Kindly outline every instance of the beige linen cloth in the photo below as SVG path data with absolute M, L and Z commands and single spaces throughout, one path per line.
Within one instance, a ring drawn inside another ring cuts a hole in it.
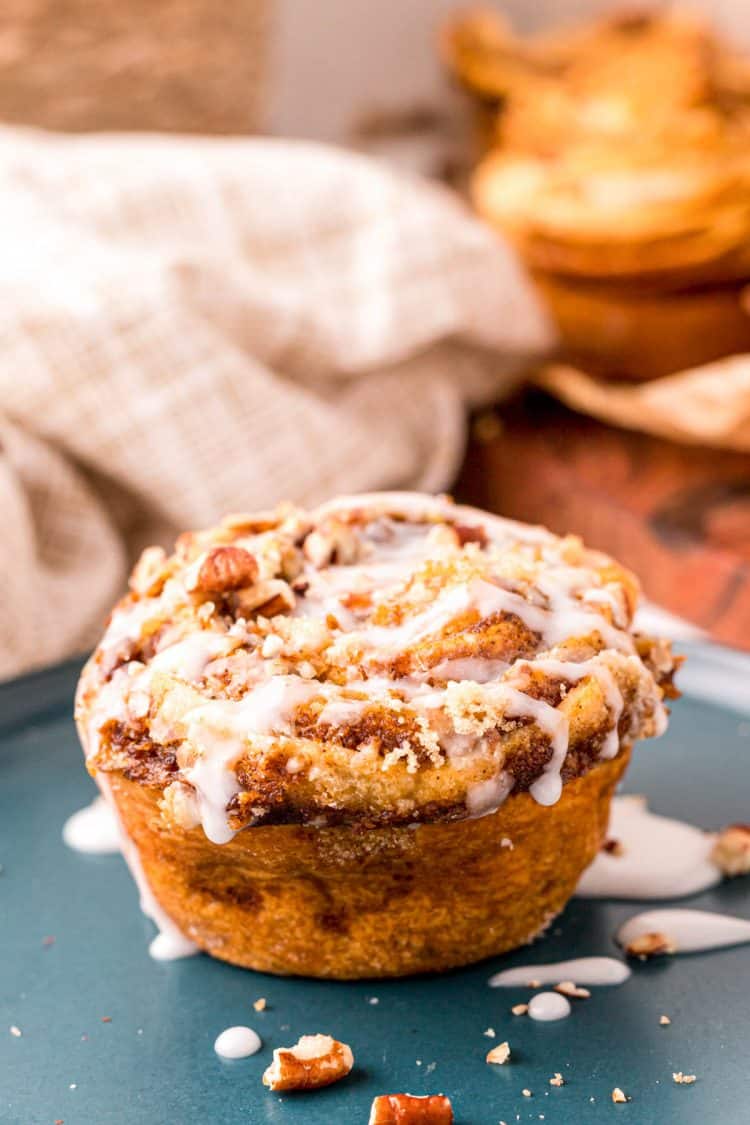
M 397 487 L 437 490 L 449 484 L 461 458 L 467 407 L 497 396 L 513 377 L 522 357 L 549 344 L 549 329 L 512 254 L 444 191 L 359 157 L 316 145 L 268 140 L 61 136 L 7 128 L 0 132 L 0 195 L 4 244 L 0 262 L 0 580 L 0 677 L 55 660 L 91 644 L 124 584 L 131 557 L 146 541 L 168 542 L 181 529 L 209 524 L 227 511 L 266 507 L 285 497 L 307 504 L 338 492 Z

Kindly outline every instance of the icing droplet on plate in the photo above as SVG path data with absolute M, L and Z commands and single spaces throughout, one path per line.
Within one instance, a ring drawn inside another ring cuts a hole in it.
M 615 985 L 623 983 L 631 974 L 631 970 L 627 964 L 614 958 L 606 957 L 589 957 L 546 964 L 523 966 L 504 970 L 493 975 L 488 982 L 491 987 L 509 987 L 528 986 L 532 980 L 544 984 L 555 984 L 565 980 L 573 980 L 576 984 L 591 985 Z
M 149 945 L 149 953 L 152 959 L 159 961 L 168 961 L 180 959 L 194 955 L 197 951 L 195 943 L 171 927 L 169 931 L 163 930 L 156 935 Z
M 90 804 L 71 815 L 65 822 L 62 832 L 63 840 L 67 846 L 76 851 L 89 854 L 111 854 L 120 851 L 119 829 L 115 816 L 103 797 L 99 794 Z
M 647 911 L 630 918 L 617 932 L 616 939 L 619 945 L 625 947 L 647 934 L 662 934 L 669 938 L 676 953 L 704 952 L 740 944 L 750 943 L 750 921 L 732 916 L 706 911 L 674 908 Z
M 237 1059 L 249 1057 L 259 1051 L 262 1045 L 261 1039 L 253 1029 L 245 1026 L 232 1026 L 221 1032 L 215 1041 L 214 1050 L 220 1057 L 228 1059 Z
M 534 1020 L 546 1022 L 565 1018 L 571 1013 L 571 1005 L 565 996 L 555 992 L 543 992 L 533 996 L 528 1005 L 528 1016 Z
M 644 798 L 635 796 L 621 796 L 612 801 L 608 834 L 619 845 L 614 852 L 600 851 L 579 882 L 576 892 L 577 897 L 640 899 L 666 899 L 683 897 L 697 893 L 719 883 L 723 875 L 710 858 L 716 837 L 687 823 L 654 814 L 650 811 Z

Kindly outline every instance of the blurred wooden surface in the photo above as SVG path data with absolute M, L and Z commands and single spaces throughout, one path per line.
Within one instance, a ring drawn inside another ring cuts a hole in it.
M 542 394 L 532 394 L 481 419 L 475 428 L 461 476 L 454 491 L 461 499 L 517 519 L 543 523 L 558 533 L 575 532 L 592 545 L 610 553 L 638 573 L 648 598 L 707 630 L 716 640 L 750 650 L 750 455 L 679 445 L 644 435 L 611 428 L 569 411 Z
M 266 74 L 269 0 L 129 0 L 2 0 L 0 7 L 0 121 L 71 131 L 108 130 L 153 130 L 210 133 L 245 133 L 258 129 Z

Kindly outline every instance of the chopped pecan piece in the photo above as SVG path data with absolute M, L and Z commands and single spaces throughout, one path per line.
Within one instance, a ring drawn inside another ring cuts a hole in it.
M 493 1048 L 486 1054 L 486 1062 L 490 1064 L 501 1065 L 505 1064 L 510 1059 L 511 1051 L 508 1041 L 504 1041 Z
M 443 1095 L 414 1096 L 407 1094 L 391 1094 L 376 1097 L 372 1104 L 368 1125 L 452 1125 L 454 1119 L 450 1099 Z
M 336 1082 L 348 1075 L 353 1065 L 353 1055 L 349 1046 L 323 1034 L 301 1036 L 295 1047 L 287 1048 L 276 1048 L 273 1053 L 273 1060 L 262 1076 L 263 1084 L 276 1091 L 316 1089 Z
M 750 874 L 750 825 L 744 824 L 732 824 L 720 831 L 711 854 L 712 861 L 725 875 L 734 876 Z
M 136 563 L 129 580 L 131 590 L 143 597 L 155 597 L 160 594 L 170 573 L 166 552 L 161 547 L 153 546 L 145 549 Z
M 259 572 L 256 559 L 250 552 L 241 547 L 233 546 L 219 546 L 210 550 L 201 562 L 190 586 L 191 590 L 206 594 L 222 593 L 249 587 L 257 581 Z
M 670 935 L 659 932 L 649 932 L 633 939 L 626 947 L 625 951 L 627 955 L 644 959 L 655 956 L 675 953 L 677 948 L 674 940 Z
M 578 986 L 572 981 L 563 981 L 555 985 L 554 990 L 559 993 L 569 998 L 583 999 L 590 998 L 591 992 L 587 989 Z

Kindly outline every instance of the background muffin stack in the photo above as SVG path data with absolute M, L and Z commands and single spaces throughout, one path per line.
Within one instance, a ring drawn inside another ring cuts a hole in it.
M 451 70 L 474 97 L 484 154 L 470 181 L 472 198 L 480 213 L 516 241 L 557 321 L 567 358 L 602 376 L 648 379 L 750 348 L 750 321 L 742 295 L 750 273 L 750 64 L 717 40 L 702 21 L 680 13 L 617 15 L 579 31 L 519 41 L 494 12 L 465 16 L 447 29 L 442 45 Z

